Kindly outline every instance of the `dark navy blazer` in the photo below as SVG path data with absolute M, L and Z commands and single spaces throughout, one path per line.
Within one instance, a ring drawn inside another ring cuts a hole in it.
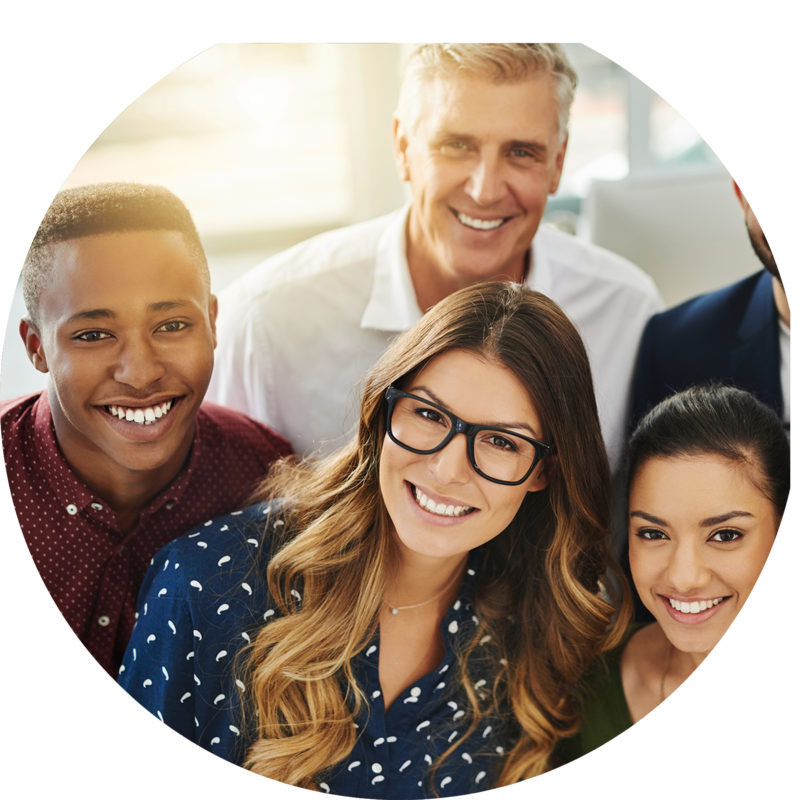
M 651 318 L 643 333 L 635 373 L 632 424 L 636 423 L 650 408 L 669 395 L 698 383 L 716 381 L 748 390 L 783 417 L 783 399 L 780 380 L 780 357 L 778 316 L 774 301 L 771 276 L 765 269 L 730 286 L 696 297 Z

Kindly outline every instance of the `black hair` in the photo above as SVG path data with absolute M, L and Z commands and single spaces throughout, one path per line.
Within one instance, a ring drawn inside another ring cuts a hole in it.
M 23 293 L 27 310 L 32 319 L 36 320 L 41 292 L 49 277 L 53 264 L 52 245 L 65 241 L 99 234 L 143 230 L 175 231 L 181 233 L 198 264 L 203 281 L 210 290 L 210 280 L 207 261 L 201 241 L 189 211 L 181 200 L 169 190 L 161 186 L 132 183 L 98 183 L 63 190 L 57 194 L 47 211 L 30 246 L 22 272 Z
M 628 488 L 645 461 L 653 457 L 689 456 L 704 453 L 715 454 L 731 460 L 755 466 L 757 485 L 782 517 L 788 496 L 790 481 L 790 458 L 789 441 L 782 422 L 774 411 L 745 390 L 717 384 L 690 387 L 663 400 L 642 419 L 632 434 L 628 447 Z

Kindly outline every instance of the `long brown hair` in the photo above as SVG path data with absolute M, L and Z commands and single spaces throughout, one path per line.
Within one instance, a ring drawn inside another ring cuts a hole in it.
M 487 703 L 511 710 L 521 734 L 508 755 L 498 784 L 510 783 L 545 771 L 556 741 L 575 730 L 578 705 L 574 690 L 587 664 L 602 650 L 617 643 L 628 617 L 628 595 L 617 618 L 604 579 L 610 567 L 607 546 L 610 486 L 608 465 L 599 425 L 587 356 L 578 333 L 557 305 L 544 296 L 518 284 L 484 282 L 446 297 L 389 347 L 365 378 L 357 436 L 349 445 L 319 463 L 282 464 L 263 485 L 264 496 L 284 499 L 286 531 L 267 570 L 268 588 L 283 616 L 262 628 L 246 652 L 242 677 L 255 715 L 255 740 L 244 759 L 247 768 L 285 782 L 311 788 L 315 777 L 348 756 L 358 735 L 352 722 L 366 702 L 355 681 L 349 662 L 364 648 L 376 630 L 387 568 L 394 551 L 391 524 L 379 491 L 378 467 L 385 430 L 385 391 L 440 354 L 453 349 L 470 350 L 511 369 L 529 393 L 555 454 L 548 461 L 548 488 L 527 495 L 510 526 L 488 543 L 476 587 L 475 607 L 480 620 L 474 638 L 460 658 L 461 682 L 472 707 L 472 727 L 443 755 L 442 762 L 475 727 Z M 470 654 L 487 632 L 491 634 L 501 675 L 487 699 L 476 696 L 470 676 Z M 303 605 L 297 606 L 290 594 L 302 581 Z

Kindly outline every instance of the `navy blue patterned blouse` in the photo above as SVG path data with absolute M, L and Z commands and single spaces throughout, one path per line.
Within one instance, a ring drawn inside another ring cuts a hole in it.
M 208 750 L 234 763 L 241 763 L 250 741 L 240 719 L 240 700 L 244 686 L 234 677 L 233 660 L 239 650 L 275 612 L 265 584 L 271 529 L 284 524 L 279 515 L 263 504 L 208 522 L 163 548 L 155 557 L 140 591 L 138 619 L 120 670 L 119 682 L 131 695 L 166 724 Z M 516 730 L 514 720 L 496 713 L 481 719 L 472 735 L 436 770 L 431 784 L 431 764 L 464 732 L 470 707 L 460 685 L 455 651 L 472 637 L 477 621 L 471 601 L 479 555 L 472 552 L 461 593 L 441 623 L 446 653 L 436 669 L 410 685 L 385 712 L 378 676 L 379 634 L 354 660 L 355 676 L 371 706 L 356 723 L 361 732 L 349 757 L 316 780 L 320 790 L 357 797 L 402 799 L 458 795 L 492 788 Z M 495 672 L 484 667 L 476 684 L 477 691 L 492 684 Z

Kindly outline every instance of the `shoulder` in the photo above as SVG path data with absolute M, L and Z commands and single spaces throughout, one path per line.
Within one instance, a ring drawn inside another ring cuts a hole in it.
M 198 432 L 216 448 L 224 448 L 235 452 L 241 456 L 241 447 L 257 447 L 272 458 L 291 454 L 292 450 L 288 440 L 268 426 L 238 411 L 206 401 L 201 406 L 197 414 Z
M 37 418 L 42 416 L 37 413 L 37 409 L 43 409 L 40 400 L 43 396 L 46 402 L 46 396 L 41 393 L 35 394 L 0 402 L 0 429 L 6 463 L 21 458 L 26 461 L 30 459 L 35 459 L 35 451 L 30 449 L 30 445 L 42 431 L 37 434 Z M 46 416 L 49 422 L 49 409 Z
M 321 352 L 319 331 L 326 329 L 326 342 L 335 342 L 360 330 L 360 321 L 369 300 L 386 232 L 400 221 L 402 210 L 389 215 L 318 235 L 268 259 L 244 274 L 220 293 L 218 325 L 221 351 L 244 350 L 234 356 L 252 365 L 255 352 L 272 363 L 271 369 L 282 370 L 275 362 L 276 350 L 291 360 L 298 351 Z
M 666 332 L 678 334 L 682 331 L 693 334 L 694 328 L 701 327 L 709 333 L 714 334 L 714 329 L 708 326 L 713 323 L 728 327 L 734 327 L 738 325 L 758 287 L 768 274 L 763 271 L 720 289 L 698 295 L 654 316 L 645 335 L 662 334 Z
M 194 604 L 202 604 L 206 598 L 217 598 L 241 583 L 247 575 L 256 574 L 265 569 L 270 557 L 272 526 L 283 523 L 279 504 L 260 503 L 195 525 L 190 531 L 169 543 L 154 556 L 140 594 L 140 604 L 150 597 L 182 597 Z
M 371 271 L 374 266 L 376 251 L 384 232 L 403 211 L 399 210 L 391 214 L 319 234 L 269 258 L 246 273 L 220 294 L 220 301 L 227 300 L 230 295 L 248 298 L 292 287 L 305 286 L 353 269 Z
M 19 420 L 31 414 L 42 393 L 39 392 L 34 394 L 2 401 L 0 401 L 0 418 L 4 425 L 12 425 Z
M 536 246 L 541 247 L 555 272 L 560 277 L 564 275 L 581 275 L 599 285 L 603 284 L 638 295 L 657 299 L 659 294 L 653 279 L 639 267 L 623 257 L 580 238 L 563 232 L 550 225 L 542 225 L 535 237 Z

